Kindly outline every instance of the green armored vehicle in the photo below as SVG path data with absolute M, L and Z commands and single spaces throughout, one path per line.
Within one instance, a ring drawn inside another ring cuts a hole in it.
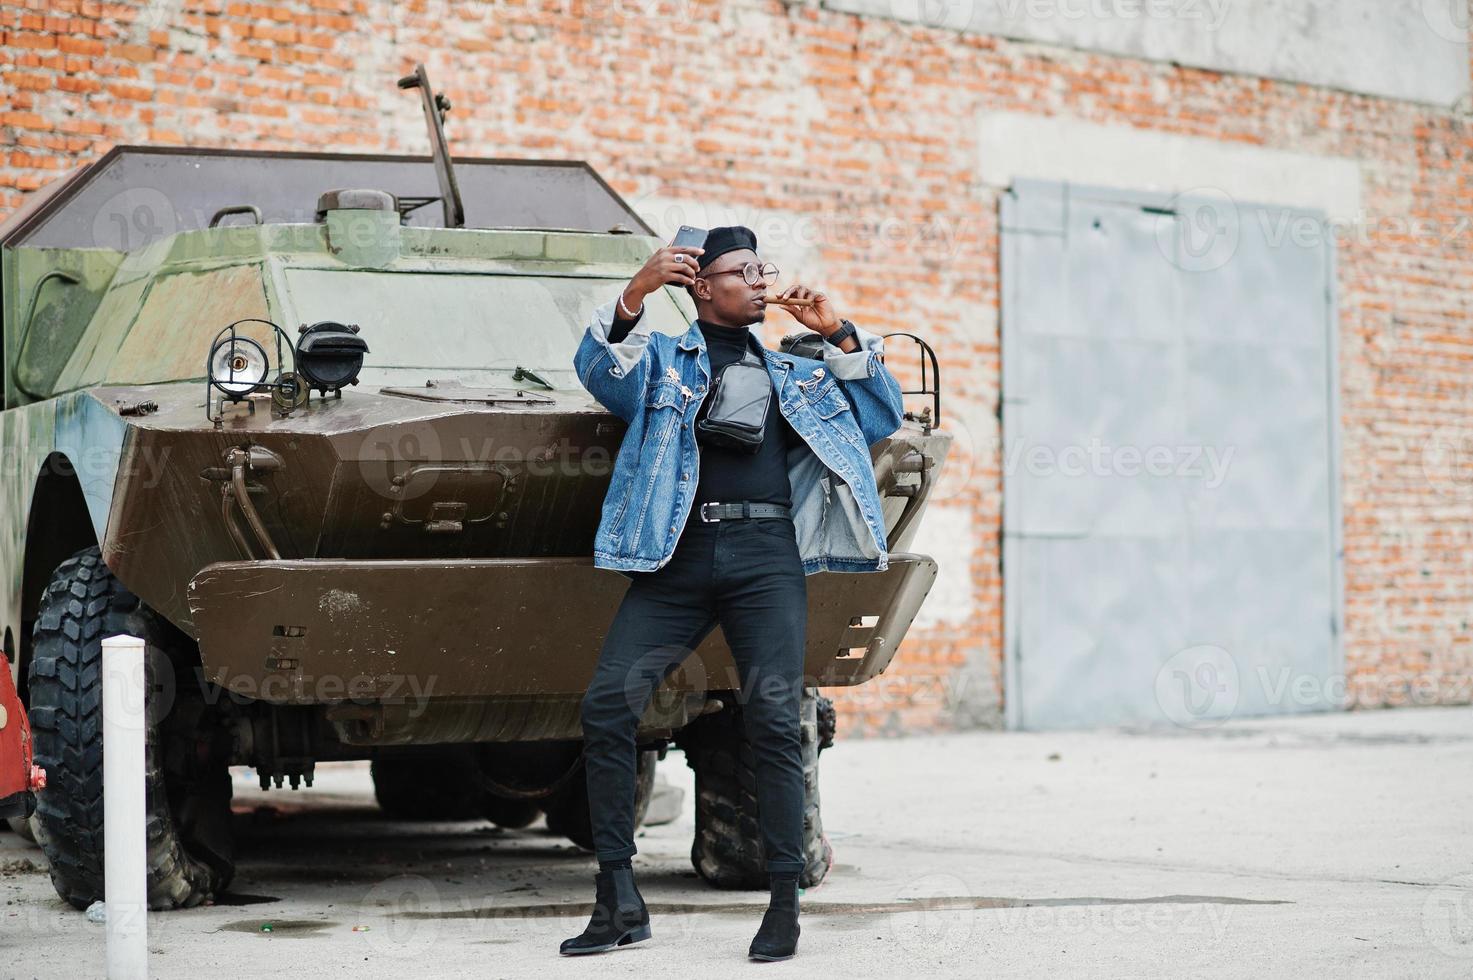
M 450 159 L 443 146 L 443 99 L 432 99 L 422 70 L 400 86 L 420 89 L 435 151 L 432 158 L 122 147 L 38 192 L 0 228 L 4 380 L 0 628 L 35 729 L 35 759 L 49 774 L 28 827 L 44 849 L 58 893 L 80 909 L 103 895 L 100 640 L 120 632 L 144 637 L 149 647 L 148 833 L 150 905 L 193 906 L 222 891 L 233 876 L 229 765 L 253 766 L 263 786 L 310 785 L 319 760 L 369 760 L 382 809 L 399 818 L 488 820 L 516 829 L 544 816 L 550 831 L 591 847 L 578 711 L 606 627 L 629 580 L 591 565 L 592 540 L 624 425 L 579 386 L 571 358 L 593 308 L 609 299 L 663 241 L 583 163 Z M 873 452 L 893 556 L 884 573 L 812 575 L 807 673 L 818 686 L 860 685 L 884 671 L 935 577 L 934 561 L 905 551 L 951 438 L 936 427 L 939 395 L 926 391 L 923 409 Z M 731 659 L 718 630 L 656 694 L 639 727 L 642 809 L 667 746 L 680 746 L 697 777 L 695 868 L 717 887 L 767 886 Z M 804 703 L 810 799 L 808 885 L 823 877 L 832 858 L 818 815 L 817 750 L 833 740 L 832 709 L 813 687 Z M 682 290 L 648 298 L 659 330 L 681 334 L 694 314 Z

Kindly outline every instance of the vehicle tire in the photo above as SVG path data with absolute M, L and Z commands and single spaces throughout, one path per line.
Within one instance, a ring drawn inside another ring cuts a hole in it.
M 680 733 L 680 743 L 695 774 L 696 828 L 690 856 L 697 873 L 714 887 L 725 889 L 765 889 L 769 887 L 765 850 L 760 831 L 756 793 L 755 760 L 744 730 L 740 704 L 731 702 L 718 711 L 698 719 Z M 801 743 L 805 780 L 804 842 L 807 863 L 800 875 L 800 887 L 812 887 L 823 880 L 832 864 L 833 850 L 822 829 L 817 765 L 823 740 L 820 730 L 820 716 L 832 712 L 832 703 L 811 688 L 805 689 L 801 707 Z
M 39 793 L 34 825 L 58 895 L 80 910 L 104 896 L 102 673 L 102 638 L 127 633 L 146 640 L 147 721 L 145 757 L 147 894 L 150 909 L 192 908 L 225 889 L 234 872 L 230 830 L 229 736 L 182 656 L 188 640 L 116 581 L 93 546 L 59 565 L 40 600 L 28 677 L 35 763 L 47 770 L 47 787 Z
M 481 794 L 468 777 L 468 767 L 474 764 L 466 747 L 400 751 L 376 756 L 370 764 L 376 799 L 384 813 L 396 819 L 426 821 L 458 821 L 483 819 Z
M 578 774 L 561 789 L 544 800 L 542 806 L 549 830 L 564 837 L 585 850 L 594 851 L 594 846 L 586 775 L 580 762 Z M 654 788 L 659 753 L 653 750 L 637 752 L 634 828 L 638 829 L 647 813 Z
M 816 713 L 818 744 L 819 751 L 832 747 L 835 741 L 837 728 L 837 715 L 834 703 L 831 699 L 820 694 L 816 698 Z

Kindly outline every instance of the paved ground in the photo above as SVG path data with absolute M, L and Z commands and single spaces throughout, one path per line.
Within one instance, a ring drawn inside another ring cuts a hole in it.
M 312 792 L 259 792 L 244 778 L 237 798 L 245 851 L 232 904 L 150 916 L 151 970 L 158 977 L 400 977 L 725 976 L 756 970 L 854 978 L 908 976 L 1170 977 L 1468 977 L 1473 964 L 1473 708 L 1421 709 L 1229 723 L 1207 732 L 964 735 L 842 743 L 823 755 L 824 814 L 838 857 L 826 883 L 805 893 L 800 956 L 786 964 L 754 964 L 744 959 L 765 896 L 711 891 L 694 877 L 688 862 L 692 814 L 642 833 L 636 866 L 653 914 L 654 940 L 615 953 L 569 961 L 556 955 L 557 943 L 583 926 L 594 866 L 590 857 L 535 828 L 507 833 L 480 824 L 410 825 L 379 820 L 362 766 L 331 766 Z M 103 929 L 56 901 L 36 849 L 7 833 L 0 836 L 0 977 L 101 977 Z M 687 788 L 691 773 L 673 751 L 660 771 Z

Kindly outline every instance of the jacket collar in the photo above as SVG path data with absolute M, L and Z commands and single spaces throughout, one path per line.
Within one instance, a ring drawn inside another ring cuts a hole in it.
M 685 333 L 678 338 L 677 342 L 678 348 L 689 351 L 705 349 L 706 345 L 703 335 L 697 322 L 693 320 Z M 776 363 L 780 368 L 789 369 L 793 366 L 764 345 L 759 343 L 764 359 Z
M 678 345 L 681 349 L 688 350 L 700 349 L 705 347 L 704 338 L 697 323 L 693 319 L 686 332 L 678 339 Z
M 687 350 L 693 350 L 707 346 L 698 320 L 692 320 L 686 332 L 678 339 L 678 347 Z

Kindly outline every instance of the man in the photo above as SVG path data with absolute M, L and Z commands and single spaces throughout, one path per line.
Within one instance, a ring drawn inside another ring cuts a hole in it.
M 825 338 L 823 361 L 767 351 L 748 328 L 765 320 L 765 292 L 778 270 L 759 261 L 755 234 L 742 226 L 708 231 L 703 248 L 669 246 L 655 252 L 614 301 L 597 310 L 574 358 L 580 381 L 597 399 L 628 422 L 595 540 L 595 565 L 620 571 L 633 580 L 607 634 L 582 709 L 588 790 L 598 871 L 594 915 L 584 933 L 561 944 L 564 955 L 600 952 L 651 937 L 649 917 L 632 871 L 637 724 L 654 690 L 719 622 L 738 669 L 745 730 L 755 756 L 759 817 L 770 882 L 770 903 L 748 955 L 776 961 L 794 956 L 798 937 L 798 879 L 807 862 L 803 842 L 804 779 L 799 748 L 807 604 L 805 575 L 825 569 L 871 571 L 887 568 L 885 528 L 868 448 L 900 427 L 901 390 L 880 359 L 882 340 L 839 318 L 825 294 L 793 285 L 782 296 L 813 301 L 792 315 Z M 771 381 L 766 421 L 751 451 L 721 443 L 705 429 L 714 379 L 749 353 Z M 653 331 L 643 316 L 645 298 L 669 285 L 684 286 L 694 301 L 698 319 L 680 338 Z

